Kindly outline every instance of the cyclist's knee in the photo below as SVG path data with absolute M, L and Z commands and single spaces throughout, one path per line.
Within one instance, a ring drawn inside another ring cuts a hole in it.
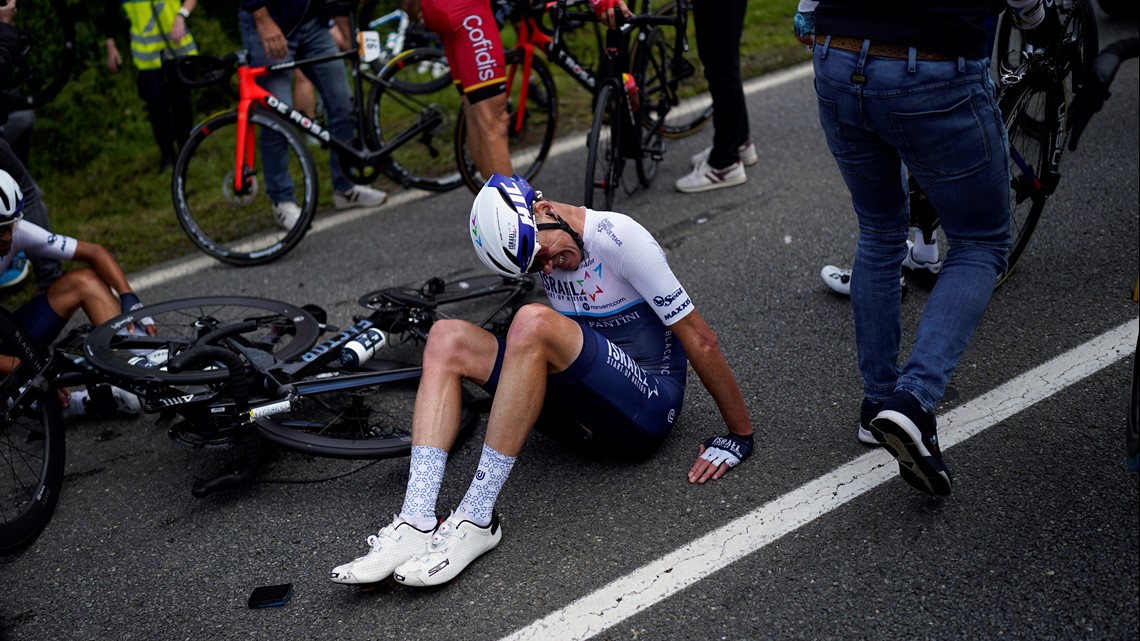
M 528 304 L 519 309 L 512 321 L 506 339 L 508 349 L 519 348 L 529 350 L 546 347 L 557 336 L 558 332 L 555 324 L 566 318 L 547 306 L 538 304 Z
M 443 369 L 457 372 L 466 375 L 473 369 L 473 360 L 485 360 L 482 347 L 484 344 L 497 349 L 497 344 L 492 336 L 481 328 L 467 321 L 449 319 L 437 321 L 433 324 L 424 350 L 423 361 L 425 369 Z M 490 358 L 493 365 L 494 356 L 492 351 Z

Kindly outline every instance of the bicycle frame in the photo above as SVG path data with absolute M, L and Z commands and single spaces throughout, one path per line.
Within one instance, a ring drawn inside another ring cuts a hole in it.
M 256 157 L 256 142 L 253 130 L 248 125 L 250 109 L 259 106 L 282 117 L 295 127 L 314 137 L 359 167 L 379 167 L 391 152 L 422 132 L 438 126 L 444 117 L 437 111 L 431 110 L 416 124 L 393 138 L 379 149 L 368 149 L 368 142 L 363 142 L 364 149 L 360 149 L 350 142 L 339 139 L 320 123 L 301 112 L 285 100 L 274 95 L 259 85 L 255 80 L 266 75 L 336 60 L 348 60 L 352 67 L 355 131 L 363 132 L 366 125 L 361 101 L 363 91 L 362 74 L 374 82 L 383 83 L 381 79 L 361 68 L 359 64 L 359 51 L 355 50 L 258 67 L 248 66 L 248 52 L 236 52 L 239 97 L 237 111 L 237 138 L 239 142 L 235 151 L 234 189 L 236 194 L 247 194 L 254 174 L 253 168 Z M 398 64 L 399 56 L 389 62 Z M 366 141 L 368 137 L 361 135 L 361 140 Z

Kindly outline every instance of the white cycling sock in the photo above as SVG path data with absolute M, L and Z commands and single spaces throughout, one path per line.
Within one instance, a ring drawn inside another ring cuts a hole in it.
M 921 230 L 915 229 L 914 245 L 912 251 L 912 255 L 915 261 L 922 263 L 933 262 L 937 262 L 939 258 L 939 251 L 937 243 L 937 229 L 932 234 L 932 243 L 926 244 Z
M 498 496 L 517 458 L 500 453 L 484 444 L 478 469 L 462 501 L 456 511 L 481 526 L 486 526 L 491 522 L 492 512 Z
M 441 449 L 428 446 L 412 446 L 411 451 L 408 481 L 403 506 L 399 515 L 419 530 L 433 530 L 437 523 L 435 508 L 445 469 L 448 453 Z
M 70 392 L 70 400 L 65 412 L 67 416 L 78 417 L 86 415 L 86 408 L 87 404 L 90 399 L 89 392 L 85 389 Z

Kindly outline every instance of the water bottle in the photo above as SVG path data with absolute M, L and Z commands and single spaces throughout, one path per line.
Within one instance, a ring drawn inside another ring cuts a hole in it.
M 625 90 L 626 90 L 631 111 L 636 112 L 639 110 L 639 94 L 637 85 L 634 77 L 628 73 L 623 73 L 623 82 Z
M 374 328 L 370 328 L 359 335 L 354 339 L 345 344 L 340 355 L 340 363 L 346 367 L 356 367 L 371 358 L 379 348 L 385 344 L 386 340 L 385 334 L 381 330 Z

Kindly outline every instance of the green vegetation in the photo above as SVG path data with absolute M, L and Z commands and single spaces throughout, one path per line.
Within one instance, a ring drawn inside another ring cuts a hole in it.
M 38 111 L 30 170 L 44 190 L 54 228 L 76 237 L 105 244 L 130 272 L 194 251 L 178 225 L 172 210 L 169 173 L 156 174 L 159 156 L 153 141 L 143 104 L 136 93 L 134 71 L 130 63 L 117 75 L 110 74 L 105 65 L 104 41 L 92 3 L 73 3 L 79 38 L 79 63 L 72 79 L 57 98 Z M 749 7 L 742 51 L 745 77 L 751 77 L 809 59 L 807 53 L 789 34 L 796 0 L 753 0 Z M 201 2 L 189 22 L 202 54 L 223 55 L 241 47 L 236 25 L 237 0 Z M 561 71 L 554 70 L 560 93 L 559 135 L 587 128 L 590 96 Z M 197 120 L 233 105 L 233 99 L 217 88 L 196 91 L 195 112 Z M 769 125 L 762 114 L 752 114 L 755 128 Z M 129 55 L 125 32 L 118 39 L 120 51 Z M 316 150 L 317 166 L 328 169 L 321 150 Z M 331 198 L 326 179 L 322 184 L 322 201 Z

